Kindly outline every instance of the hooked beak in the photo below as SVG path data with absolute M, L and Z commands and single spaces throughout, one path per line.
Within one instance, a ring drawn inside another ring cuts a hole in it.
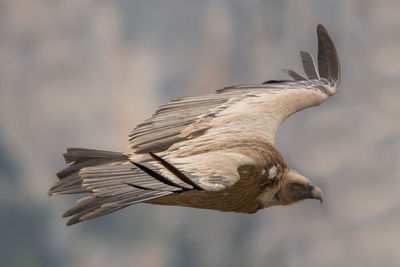
M 320 188 L 317 187 L 310 184 L 310 185 L 307 186 L 307 189 L 309 193 L 309 196 L 310 198 L 320 200 L 321 204 L 323 201 L 323 194 Z

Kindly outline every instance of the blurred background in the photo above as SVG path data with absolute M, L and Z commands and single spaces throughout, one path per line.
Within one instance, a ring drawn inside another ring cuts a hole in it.
M 1 0 L 0 8 L 0 266 L 155 266 L 400 266 L 400 63 L 400 2 L 367 0 L 283 0 L 279 1 L 245 0 L 198 1 L 194 0 L 140 1 L 71 0 L 67 1 L 25 0 Z M 140 204 L 106 216 L 70 227 L 65 227 L 66 220 L 60 215 L 73 204 L 77 197 L 47 197 L 47 190 L 56 180 L 55 172 L 64 167 L 62 154 L 67 146 L 94 148 L 115 151 L 128 151 L 128 133 L 138 123 L 150 116 L 159 105 L 179 96 L 204 94 L 229 85 L 262 82 L 269 79 L 285 78 L 280 68 L 301 69 L 299 49 L 317 54 L 316 28 L 317 22 L 325 25 L 337 46 L 342 66 L 342 82 L 339 93 L 319 107 L 306 110 L 291 117 L 283 124 L 278 133 L 277 144 L 289 166 L 301 172 L 324 191 L 326 202 L 307 201 L 288 207 L 275 207 L 250 215 L 232 214 L 178 207 L 163 207 Z

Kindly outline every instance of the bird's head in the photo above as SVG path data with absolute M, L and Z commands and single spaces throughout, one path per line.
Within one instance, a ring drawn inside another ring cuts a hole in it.
M 259 200 L 263 208 L 271 206 L 282 205 L 287 205 L 307 199 L 316 199 L 322 202 L 323 198 L 322 191 L 317 187 L 312 185 L 310 181 L 306 178 L 300 174 L 295 171 L 289 169 L 289 170 L 285 172 L 281 179 L 281 183 L 277 191 L 272 192 L 268 189 L 263 193 L 259 196 Z
M 315 199 L 323 201 L 323 195 L 321 190 L 317 187 L 312 185 L 310 181 L 306 178 L 300 174 L 293 170 L 289 170 L 282 178 L 282 181 L 280 189 L 275 195 L 274 197 L 279 203 L 279 205 L 288 205 L 302 200 L 309 199 Z

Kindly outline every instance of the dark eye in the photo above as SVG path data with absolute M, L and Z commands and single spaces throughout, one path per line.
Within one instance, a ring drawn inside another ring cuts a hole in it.
M 277 201 L 278 203 L 279 199 L 279 192 L 277 193 L 273 196 L 274 201 Z
M 302 188 L 303 186 L 301 184 L 297 183 L 293 183 L 292 185 L 292 189 L 297 190 Z

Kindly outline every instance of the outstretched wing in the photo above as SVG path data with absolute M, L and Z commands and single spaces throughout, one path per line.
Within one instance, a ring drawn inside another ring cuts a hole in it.
M 318 41 L 318 70 L 310 53 L 301 51 L 302 62 L 307 78 L 291 70 L 284 70 L 294 81 L 268 81 L 262 84 L 254 85 L 230 86 L 217 91 L 217 93 L 198 97 L 187 97 L 176 99 L 165 105 L 160 107 L 152 117 L 143 123 L 138 125 L 130 134 L 129 139 L 132 147 L 136 153 L 169 151 L 175 149 L 189 140 L 195 139 L 205 135 L 247 132 L 251 131 L 265 135 L 273 144 L 276 131 L 283 120 L 292 114 L 306 108 L 320 104 L 335 93 L 340 81 L 340 65 L 335 47 L 326 30 L 321 24 L 317 26 Z

